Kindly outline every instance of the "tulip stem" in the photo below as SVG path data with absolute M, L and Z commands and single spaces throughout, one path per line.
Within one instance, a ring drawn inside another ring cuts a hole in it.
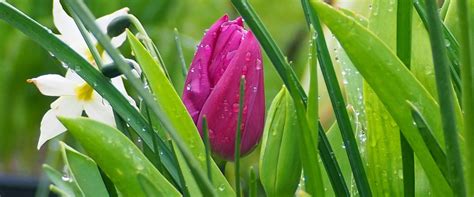
M 204 115 L 202 119 L 202 127 L 204 146 L 205 146 L 206 160 L 207 172 L 209 180 L 212 184 L 212 180 L 211 161 L 211 156 L 209 134 L 207 121 L 207 117 Z
M 239 102 L 239 106 L 238 117 L 236 128 L 235 145 L 235 159 L 235 185 L 236 193 L 237 197 L 241 197 L 240 180 L 240 148 L 241 143 L 242 117 L 244 101 L 245 76 L 242 76 L 240 82 Z

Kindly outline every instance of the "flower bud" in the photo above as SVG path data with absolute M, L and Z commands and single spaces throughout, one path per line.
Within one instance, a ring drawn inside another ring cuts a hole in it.
M 241 132 L 241 156 L 249 153 L 260 140 L 264 124 L 265 107 L 262 56 L 259 44 L 252 32 L 244 29 L 242 18 L 231 21 L 228 20 L 228 16 L 224 16 L 209 28 L 198 47 L 187 76 L 183 96 L 183 102 L 198 128 L 201 132 L 202 117 L 207 116 L 211 148 L 214 154 L 228 160 L 234 160 L 235 133 L 237 128 L 237 122 L 239 107 L 239 92 L 240 80 L 243 75 L 246 79 L 245 87 L 242 125 L 239 125 Z
M 131 26 L 131 21 L 128 15 L 122 15 L 112 20 L 107 27 L 107 33 L 110 37 L 114 37 L 118 36 L 124 32 L 125 30 Z
M 103 66 L 101 69 L 102 74 L 107 77 L 110 78 L 114 78 L 123 74 L 118 67 L 113 61 L 112 63 L 104 65 Z M 126 60 L 126 61 L 132 70 L 133 69 L 136 67 L 135 62 L 130 60 Z
M 269 110 L 266 122 L 262 141 L 262 145 L 260 157 L 260 178 L 263 186 L 268 196 L 294 196 L 299 183 L 302 167 L 298 151 L 298 141 L 296 132 L 300 130 L 293 101 L 286 88 L 283 88 L 274 99 Z

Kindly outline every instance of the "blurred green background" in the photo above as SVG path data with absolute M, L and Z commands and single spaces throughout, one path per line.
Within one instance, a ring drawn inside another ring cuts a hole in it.
M 47 146 L 43 146 L 41 150 L 36 149 L 41 119 L 44 113 L 49 109 L 49 104 L 56 98 L 43 96 L 33 85 L 26 83 L 27 79 L 50 73 L 63 74 L 65 70 L 56 59 L 46 51 L 4 22 L 0 21 L 0 175 L 27 176 L 39 176 L 41 172 L 41 165 L 45 160 Z M 206 29 L 215 21 L 227 12 L 233 20 L 237 15 L 229 0 L 136 0 L 132 1 L 118 0 L 104 0 L 98 1 L 84 0 L 97 17 L 103 16 L 123 7 L 130 7 L 130 13 L 135 15 L 142 22 L 162 54 L 169 72 L 178 92 L 182 92 L 184 78 L 181 73 L 179 59 L 175 42 L 173 29 L 178 28 L 187 65 L 191 62 L 195 48 Z M 277 0 L 270 3 L 266 0 L 250 0 L 273 36 L 303 81 L 304 86 L 306 86 L 304 73 L 306 68 L 308 37 L 303 14 L 300 4 L 300 0 Z M 8 2 L 49 28 L 56 32 L 52 21 L 52 0 L 9 0 Z M 266 56 L 264 61 L 265 69 L 266 103 L 268 107 L 276 92 L 280 90 L 282 83 Z M 332 121 L 329 102 L 324 91 L 324 84 L 320 83 L 321 106 L 320 113 L 321 120 L 326 127 Z M 359 10 L 363 13 L 368 13 L 368 5 L 354 10 Z M 129 51 L 126 43 L 121 49 L 125 52 Z M 342 6 L 347 1 L 340 1 Z

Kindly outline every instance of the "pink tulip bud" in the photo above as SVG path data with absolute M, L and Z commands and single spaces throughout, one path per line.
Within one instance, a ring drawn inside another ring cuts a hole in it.
M 198 47 L 187 76 L 182 100 L 202 135 L 201 127 L 203 116 L 207 119 L 208 123 L 210 144 L 214 154 L 228 160 L 234 160 L 234 148 L 239 106 L 239 88 L 241 76 L 245 76 L 245 89 L 242 124 L 241 129 L 241 154 L 244 155 L 250 152 L 260 140 L 264 124 L 265 106 L 262 57 L 259 43 L 250 30 L 244 29 L 242 17 L 231 21 L 226 14 L 210 27 Z

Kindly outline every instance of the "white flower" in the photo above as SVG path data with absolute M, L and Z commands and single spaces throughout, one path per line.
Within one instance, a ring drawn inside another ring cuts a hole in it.
M 115 127 L 115 122 L 112 108 L 106 100 L 102 98 L 99 94 L 78 75 L 72 70 L 68 70 L 65 77 L 55 74 L 50 74 L 31 79 L 27 82 L 34 83 L 43 95 L 60 97 L 51 104 L 51 108 L 44 116 L 41 122 L 39 142 L 37 147 L 38 149 L 47 141 L 66 131 L 66 129 L 57 118 L 58 116 L 71 117 L 75 117 L 82 116 L 83 112 L 89 117 Z M 60 33 L 59 38 L 92 64 L 96 64 L 79 30 L 71 17 L 66 13 L 61 5 L 59 0 L 53 0 L 53 12 L 54 24 Z M 96 22 L 105 34 L 107 26 L 115 17 L 127 14 L 129 8 L 123 8 L 113 13 L 97 19 Z M 111 79 L 112 84 L 127 98 L 132 105 L 136 105 L 131 97 L 127 95 L 121 76 Z M 119 47 L 125 41 L 126 37 L 125 33 L 112 39 L 112 43 L 115 47 Z M 99 47 L 97 47 L 104 64 L 113 62 L 108 55 Z M 90 36 L 94 44 L 98 46 L 96 41 L 93 36 Z

